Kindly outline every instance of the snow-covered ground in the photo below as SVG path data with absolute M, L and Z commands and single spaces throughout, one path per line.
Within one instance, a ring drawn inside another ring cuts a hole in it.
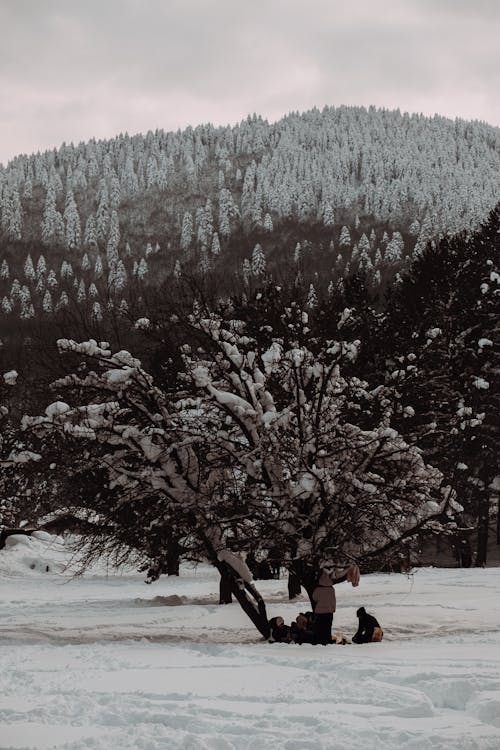
M 25 539 L 0 552 L 0 749 L 133 750 L 302 750 L 421 748 L 465 750 L 476 748 L 498 750 L 500 742 L 500 569 L 475 570 L 419 569 L 412 576 L 379 574 L 363 577 L 358 589 L 346 584 L 337 585 L 338 608 L 333 628 L 350 636 L 356 629 L 355 609 L 362 604 L 380 620 L 386 634 L 382 644 L 321 647 L 263 643 L 238 605 L 217 606 L 218 576 L 207 566 L 183 570 L 180 578 L 165 578 L 147 587 L 138 573 L 118 575 L 102 566 L 83 578 L 73 579 L 60 569 L 70 555 L 61 540 Z M 280 614 L 289 622 L 308 602 L 287 603 L 285 580 L 257 582 L 268 603 L 269 616 Z

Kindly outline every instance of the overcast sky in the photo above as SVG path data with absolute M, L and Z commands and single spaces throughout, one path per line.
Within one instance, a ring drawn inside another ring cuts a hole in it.
M 88 139 L 111 137 L 121 132 L 134 133 L 163 128 L 168 130 L 201 123 L 234 124 L 253 111 L 273 121 L 289 111 L 327 105 L 375 105 L 407 111 L 483 120 L 500 127 L 500 0 L 0 0 L 0 97 L 0 162 L 6 163 L 12 156 Z

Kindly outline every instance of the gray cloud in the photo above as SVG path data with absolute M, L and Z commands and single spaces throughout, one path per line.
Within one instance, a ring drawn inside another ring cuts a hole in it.
M 498 37 L 500 4 L 493 0 L 359 0 L 355 3 L 339 0 L 261 0 L 119 0 L 0 0 L 0 20 L 3 36 L 0 52 L 0 90 L 2 94 L 2 114 L 0 118 L 0 162 L 18 153 L 96 137 L 110 137 L 121 131 L 139 132 L 162 127 L 169 129 L 202 122 L 234 123 L 254 111 L 274 120 L 286 112 L 331 104 L 375 105 L 484 120 L 500 126 Z

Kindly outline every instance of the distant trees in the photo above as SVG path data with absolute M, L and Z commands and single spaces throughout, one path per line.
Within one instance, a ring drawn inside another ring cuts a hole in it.
M 461 500 L 467 511 L 471 528 L 477 528 L 476 565 L 485 564 L 492 520 L 499 517 L 495 483 L 500 471 L 498 447 L 500 443 L 500 400 L 498 383 L 500 300 L 500 217 L 498 207 L 476 234 L 444 238 L 435 249 L 430 247 L 415 263 L 410 274 L 392 293 L 387 314 L 373 349 L 381 362 L 393 362 L 387 377 L 396 384 L 401 396 L 399 427 L 404 434 L 409 427 L 426 436 L 419 439 L 425 455 L 459 491 Z
M 260 118 L 252 118 L 233 128 L 215 128 L 209 125 L 174 133 L 155 132 L 143 137 L 123 135 L 107 142 L 90 142 L 13 160 L 0 175 L 0 262 L 7 260 L 12 276 L 20 276 L 19 263 L 11 257 L 11 243 L 25 242 L 24 255 L 42 240 L 49 268 L 60 268 L 62 248 L 70 249 L 75 278 L 83 273 L 99 287 L 102 294 L 118 260 L 120 242 L 128 249 L 121 259 L 129 278 L 140 261 L 140 249 L 154 237 L 173 250 L 172 263 L 163 263 L 167 255 L 152 259 L 149 283 L 156 285 L 172 274 L 177 258 L 193 260 L 193 273 L 209 268 L 213 279 L 223 278 L 222 286 L 239 283 L 244 255 L 266 239 L 266 274 L 286 275 L 289 270 L 280 260 L 298 243 L 311 242 L 310 262 L 298 270 L 301 283 L 315 283 L 314 271 L 325 277 L 325 286 L 337 277 L 365 273 L 381 302 L 387 286 L 413 255 L 420 255 L 428 242 L 451 230 L 475 225 L 496 200 L 499 184 L 497 134 L 483 124 L 400 116 L 401 113 L 342 107 L 292 115 L 271 126 Z M 107 262 L 97 278 L 92 277 L 98 251 Z M 327 248 L 333 244 L 343 263 L 330 264 Z M 44 291 L 39 278 L 33 305 L 39 310 Z M 9 296 L 5 280 L 0 276 L 0 296 Z

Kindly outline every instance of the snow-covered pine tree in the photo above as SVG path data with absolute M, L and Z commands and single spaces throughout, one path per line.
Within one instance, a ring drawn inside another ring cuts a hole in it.
M 349 230 L 346 226 L 343 226 L 341 230 L 338 243 L 340 247 L 351 247 L 351 236 Z
M 69 189 L 66 196 L 64 215 L 65 227 L 65 237 L 66 247 L 71 250 L 75 248 L 79 247 L 81 239 L 81 228 L 80 219 L 75 200 L 71 189 Z
M 87 219 L 85 227 L 84 238 L 84 243 L 85 247 L 89 248 L 93 248 L 97 246 L 97 236 L 96 221 L 94 215 L 90 214 Z
M 24 276 L 28 281 L 33 282 L 36 280 L 36 274 L 32 259 L 30 254 L 28 254 L 25 260 L 23 267 Z
M 187 252 L 191 246 L 193 237 L 194 226 L 193 225 L 193 218 L 190 212 L 186 211 L 183 218 L 181 234 L 180 242 L 180 246 L 182 251 Z
M 261 277 L 265 274 L 266 268 L 266 261 L 263 249 L 259 243 L 254 248 L 252 254 L 251 263 L 251 267 L 252 275 L 256 277 Z
M 50 314 L 53 312 L 53 303 L 51 293 L 47 288 L 43 297 L 42 306 L 43 313 Z
M 212 238 L 211 247 L 211 251 L 212 255 L 216 257 L 220 255 L 221 249 L 219 238 L 217 232 L 214 232 Z

